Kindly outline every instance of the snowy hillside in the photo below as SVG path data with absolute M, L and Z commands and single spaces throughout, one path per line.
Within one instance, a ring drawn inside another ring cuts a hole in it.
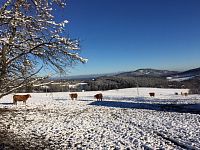
M 168 76 L 179 73 L 176 71 L 161 70 L 153 69 L 138 69 L 138 70 L 127 72 L 123 72 L 117 75 L 118 76 L 130 76 L 128 77 L 133 76 L 144 76 L 159 77 L 164 77 Z
M 171 81 L 182 81 L 192 79 L 196 77 L 199 77 L 200 75 L 200 68 L 197 68 L 193 69 L 182 72 L 172 75 L 166 78 L 169 79 Z
M 12 135 L 13 141 L 21 141 L 24 145 L 28 145 L 27 149 L 98 149 L 167 149 L 200 149 L 200 95 L 193 95 L 183 96 L 179 94 L 182 92 L 187 92 L 187 89 L 168 89 L 146 88 L 130 88 L 128 89 L 121 89 L 117 90 L 103 91 L 104 98 L 103 101 L 96 101 L 93 96 L 99 91 L 79 92 L 78 100 L 70 101 L 69 93 L 65 92 L 61 93 L 31 93 L 32 97 L 27 102 L 27 107 L 19 102 L 17 106 L 12 105 L 12 95 L 4 97 L 0 102 L 0 131 L 6 130 Z M 150 97 L 148 92 L 155 92 L 155 97 Z M 175 95 L 176 92 L 180 95 Z

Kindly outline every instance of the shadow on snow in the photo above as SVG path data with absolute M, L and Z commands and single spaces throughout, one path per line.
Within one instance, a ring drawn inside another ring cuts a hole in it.
M 0 105 L 13 105 L 13 103 L 0 103 Z
M 91 103 L 88 105 L 101 106 L 108 107 L 119 108 L 136 109 L 141 109 L 154 110 L 159 111 L 174 112 L 187 113 L 200 114 L 200 104 L 161 104 L 143 103 L 127 102 L 109 101 L 96 101 Z

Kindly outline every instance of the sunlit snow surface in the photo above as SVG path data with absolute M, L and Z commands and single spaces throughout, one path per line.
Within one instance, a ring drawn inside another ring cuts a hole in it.
M 1 99 L 0 104 L 0 108 L 5 108 L 13 111 L 6 111 L 0 115 L 0 129 L 6 129 L 17 137 L 27 139 L 32 146 L 43 145 L 48 149 L 134 149 L 200 149 L 200 95 L 193 95 L 183 96 L 179 93 L 189 91 L 185 89 L 167 89 L 145 88 L 130 88 L 125 89 L 105 91 L 78 92 L 78 100 L 70 101 L 69 92 L 57 93 L 30 93 L 32 97 L 27 102 L 27 107 L 19 102 L 17 106 L 12 104 L 12 94 Z M 104 97 L 102 102 L 96 101 L 93 96 L 100 92 L 102 92 Z M 155 97 L 150 97 L 148 92 L 155 92 Z M 176 91 L 180 95 L 175 95 Z

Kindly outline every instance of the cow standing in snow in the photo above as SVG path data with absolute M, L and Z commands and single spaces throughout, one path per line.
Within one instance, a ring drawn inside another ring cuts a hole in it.
M 151 92 L 149 93 L 150 97 L 155 97 L 155 93 L 153 92 Z
M 77 101 L 78 94 L 76 93 L 72 93 L 70 94 L 69 94 L 72 100 L 76 99 Z
M 102 93 L 100 93 L 93 96 L 98 100 L 96 101 L 102 101 L 103 97 Z
M 183 93 L 185 92 L 181 92 L 181 95 L 184 96 L 188 96 L 188 93 L 187 92 Z
M 17 106 L 17 101 L 23 101 L 23 102 L 26 106 L 26 103 L 27 99 L 31 97 L 31 95 L 29 94 L 25 94 L 27 95 L 14 95 L 13 98 L 13 104 L 16 104 Z

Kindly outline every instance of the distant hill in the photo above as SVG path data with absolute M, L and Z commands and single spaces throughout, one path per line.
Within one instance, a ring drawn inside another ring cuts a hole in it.
M 182 72 L 177 73 L 169 76 L 168 79 L 172 80 L 173 81 L 179 81 L 188 80 L 193 78 L 200 77 L 200 68 L 196 68 L 194 69 L 193 69 Z
M 88 85 L 88 90 L 106 90 L 123 88 L 136 87 L 146 87 L 167 88 L 187 88 L 191 89 L 191 93 L 195 94 L 200 93 L 200 68 L 193 69 L 182 72 L 174 71 L 162 70 L 152 69 L 146 68 L 148 69 L 140 69 L 133 71 L 119 73 L 114 75 L 106 76 L 101 76 L 94 79 L 96 80 L 92 80 L 84 81 L 89 84 Z M 169 76 L 171 79 L 175 78 L 179 80 L 168 80 L 167 76 L 168 78 Z
M 97 78 L 102 77 L 155 77 L 159 78 L 163 77 L 168 79 L 172 81 L 179 81 L 188 80 L 195 77 L 199 77 L 200 75 L 200 68 L 193 69 L 182 72 L 175 71 L 163 70 L 153 69 L 147 68 L 145 69 L 140 69 L 133 71 L 113 73 L 98 74 L 82 75 L 72 76 L 58 77 L 54 77 L 50 79 L 53 80 L 58 80 L 62 79 L 67 80 L 88 80 Z
M 135 71 L 124 72 L 117 75 L 118 76 L 125 77 L 129 77 L 144 76 L 159 77 L 165 77 L 176 74 L 179 72 L 177 71 L 173 71 L 163 70 L 151 69 L 147 68 L 149 69 L 139 69 Z
M 193 69 L 182 72 L 174 71 L 163 70 L 151 69 L 147 68 L 149 69 L 140 69 L 133 71 L 117 73 L 102 74 L 84 75 L 77 76 L 57 77 L 49 79 L 47 80 L 53 80 L 55 83 L 57 79 L 60 82 L 66 83 L 67 82 L 71 84 L 83 83 L 87 83 L 84 87 L 85 92 L 86 91 L 95 91 L 104 90 L 121 89 L 123 88 L 142 87 L 167 88 L 186 88 L 190 89 L 190 93 L 196 94 L 200 94 L 200 68 Z M 51 87 L 51 91 L 62 91 L 64 87 L 59 87 L 59 85 L 55 85 Z
M 192 69 L 187 71 L 181 72 L 176 74 L 175 76 L 182 77 L 187 77 L 196 76 L 200 76 L 200 68 L 194 68 L 196 69 Z

